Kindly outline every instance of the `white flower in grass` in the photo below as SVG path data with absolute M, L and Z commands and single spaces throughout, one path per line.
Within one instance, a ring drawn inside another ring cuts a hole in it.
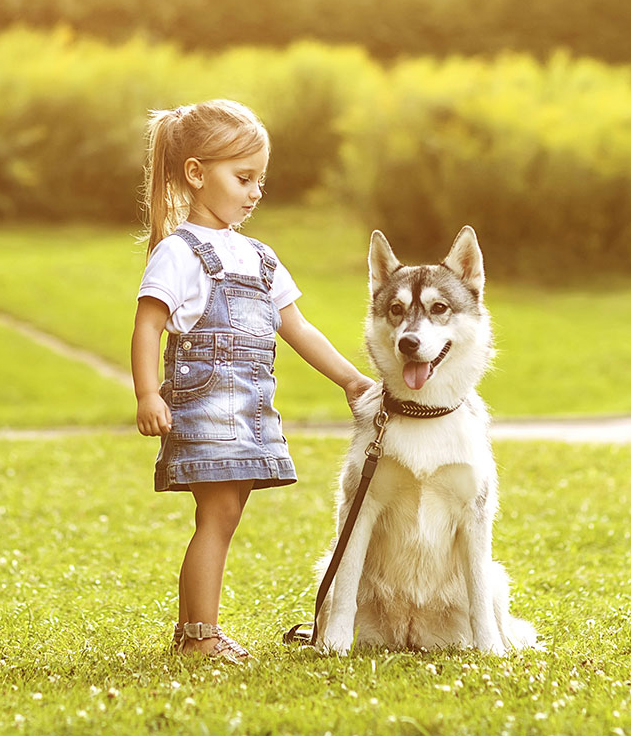
M 20 725 L 24 723 L 26 719 L 22 714 L 18 713 L 16 713 L 14 717 L 14 722 L 16 725 Z
M 435 675 L 437 674 L 437 670 L 434 664 L 433 663 L 429 663 L 427 664 L 426 664 L 425 668 L 430 674 Z
M 37 693 L 33 693 L 31 696 L 33 700 L 42 700 L 43 696 L 41 692 L 35 692 Z
M 181 684 L 178 682 L 174 680 L 172 681 L 171 681 L 170 685 L 172 689 L 177 690 L 181 687 Z
M 497 700 L 496 702 L 495 700 L 494 707 L 497 708 L 503 708 L 504 706 L 504 704 L 502 700 Z
M 535 720 L 544 720 L 548 718 L 548 715 L 545 713 L 541 712 L 537 712 L 534 717 Z

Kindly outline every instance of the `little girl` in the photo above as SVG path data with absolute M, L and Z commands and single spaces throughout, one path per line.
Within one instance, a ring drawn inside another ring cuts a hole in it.
M 303 317 L 294 303 L 301 293 L 270 247 L 236 232 L 260 201 L 270 150 L 268 135 L 260 120 L 245 106 L 231 101 L 215 100 L 153 114 L 149 124 L 149 157 L 146 172 L 146 202 L 149 230 L 148 263 L 140 288 L 132 344 L 132 369 L 138 406 L 137 423 L 142 435 L 162 437 L 155 468 L 155 491 L 191 491 L 196 503 L 195 530 L 182 563 L 179 584 L 179 618 L 174 637 L 183 653 L 197 652 L 238 662 L 249 656 L 248 651 L 224 634 L 217 624 L 222 580 L 229 545 L 251 490 L 296 482 L 295 469 L 281 431 L 280 416 L 273 407 L 275 340 L 276 332 L 310 364 L 345 390 L 350 405 L 372 383 L 337 352 L 324 336 Z M 162 386 L 158 377 L 161 333 L 168 331 Z

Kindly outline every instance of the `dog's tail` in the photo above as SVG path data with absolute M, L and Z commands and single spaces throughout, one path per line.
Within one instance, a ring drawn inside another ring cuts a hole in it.
M 532 648 L 544 650 L 545 646 L 538 642 L 538 636 L 537 632 L 532 624 L 526 620 L 510 616 L 508 631 L 503 631 L 503 635 L 506 639 L 509 646 L 515 649 Z
M 526 620 L 514 617 L 509 613 L 510 599 L 509 589 L 510 584 L 508 576 L 503 566 L 494 561 L 495 575 L 494 602 L 494 611 L 499 630 L 504 644 L 507 648 L 520 649 L 529 648 L 544 649 L 545 647 L 537 642 L 538 635 L 533 625 Z

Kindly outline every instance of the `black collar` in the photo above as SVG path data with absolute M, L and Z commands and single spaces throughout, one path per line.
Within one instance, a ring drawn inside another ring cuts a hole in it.
M 437 407 L 429 406 L 410 401 L 400 401 L 391 396 L 384 385 L 383 392 L 383 406 L 388 413 L 394 413 L 413 418 L 432 418 L 441 417 L 453 412 L 461 406 L 463 401 L 452 407 Z

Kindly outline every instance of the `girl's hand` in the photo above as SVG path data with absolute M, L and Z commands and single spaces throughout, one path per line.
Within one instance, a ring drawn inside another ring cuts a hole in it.
M 347 400 L 353 414 L 355 415 L 355 408 L 357 400 L 369 389 L 375 385 L 375 381 L 362 374 L 358 374 L 358 376 L 347 383 L 344 389 L 345 391 Z
M 150 393 L 138 399 L 137 422 L 138 429 L 142 435 L 149 436 L 160 436 L 165 435 L 172 429 L 172 417 L 168 406 L 158 393 Z

